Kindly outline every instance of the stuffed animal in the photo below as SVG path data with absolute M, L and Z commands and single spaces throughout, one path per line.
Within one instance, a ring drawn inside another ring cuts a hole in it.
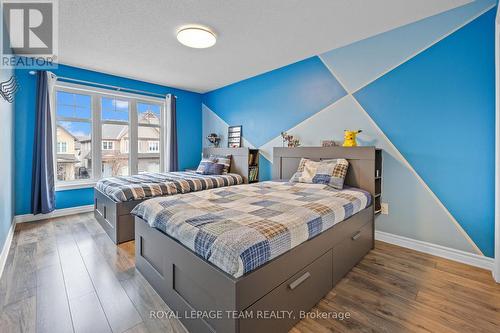
M 356 147 L 357 145 L 356 138 L 357 134 L 361 133 L 363 131 L 361 130 L 352 131 L 348 130 L 345 130 L 344 133 L 344 141 L 343 146 L 346 147 Z

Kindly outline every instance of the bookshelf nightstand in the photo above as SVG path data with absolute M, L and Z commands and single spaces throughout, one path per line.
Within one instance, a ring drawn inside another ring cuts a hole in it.
M 252 149 L 245 147 L 239 148 L 204 148 L 202 156 L 207 157 L 211 155 L 218 155 L 222 156 L 232 154 L 231 168 L 230 172 L 236 173 L 241 175 L 244 179 L 244 183 L 255 183 L 259 181 L 259 149 Z

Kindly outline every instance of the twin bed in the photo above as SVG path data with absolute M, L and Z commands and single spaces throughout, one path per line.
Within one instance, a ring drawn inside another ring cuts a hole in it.
M 107 178 L 98 182 L 94 190 L 94 216 L 113 241 L 117 244 L 135 239 L 134 218 L 131 212 L 134 207 L 145 200 L 155 197 L 175 195 L 188 193 L 226 186 L 238 185 L 243 183 L 243 179 L 240 175 L 232 173 L 224 175 L 201 175 L 191 171 L 184 172 L 147 173 L 131 176 Z
M 155 197 L 145 201 L 147 190 L 144 197 L 138 196 L 134 207 L 129 210 L 135 217 L 136 267 L 191 332 L 254 332 L 261 331 L 286 332 L 326 294 L 373 247 L 374 235 L 375 147 L 346 148 L 340 147 L 274 148 L 273 181 L 247 185 L 227 186 L 199 191 L 175 192 L 181 194 Z M 345 158 L 349 163 L 344 189 L 338 190 L 326 185 L 287 182 L 297 169 L 301 158 L 316 160 Z

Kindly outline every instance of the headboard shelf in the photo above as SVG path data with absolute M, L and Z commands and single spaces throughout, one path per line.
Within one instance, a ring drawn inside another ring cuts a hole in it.
M 259 171 L 259 149 L 251 149 L 247 147 L 233 148 L 219 148 L 209 147 L 203 149 L 202 157 L 208 157 L 211 155 L 232 155 L 230 172 L 239 174 L 243 177 L 244 183 L 253 183 L 258 181 Z
M 361 188 L 371 193 L 375 202 L 376 210 L 380 210 L 381 184 L 382 171 L 381 167 L 382 163 L 382 159 L 381 150 L 374 147 L 296 147 L 294 148 L 278 147 L 273 148 L 273 179 L 278 180 L 289 180 L 296 171 L 301 158 L 307 158 L 317 161 L 328 159 L 345 158 L 349 163 L 349 167 L 345 182 L 346 185 Z

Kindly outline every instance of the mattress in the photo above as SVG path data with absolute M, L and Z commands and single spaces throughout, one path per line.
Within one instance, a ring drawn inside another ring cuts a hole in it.
M 96 183 L 96 188 L 117 202 L 123 202 L 176 194 L 192 192 L 221 187 L 242 184 L 244 179 L 238 174 L 212 175 L 203 175 L 192 172 L 168 172 L 164 173 L 142 173 L 137 175 L 129 176 L 105 178 Z
M 151 227 L 156 228 L 175 239 L 204 259 L 213 264 L 231 276 L 237 278 L 263 265 L 269 261 L 319 234 L 371 205 L 371 196 L 368 192 L 355 188 L 346 188 L 338 191 L 327 185 L 315 184 L 271 182 L 234 186 L 187 194 L 182 196 L 154 198 L 143 202 L 136 206 L 131 213 L 146 221 Z

